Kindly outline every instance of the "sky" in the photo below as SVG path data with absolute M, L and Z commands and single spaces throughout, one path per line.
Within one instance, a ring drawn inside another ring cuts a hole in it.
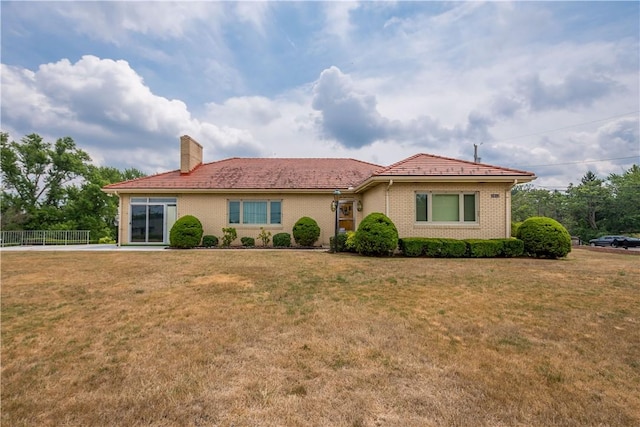
M 96 165 L 138 169 L 150 174 L 179 168 L 179 136 L 188 134 L 203 145 L 205 163 L 231 157 L 348 157 L 387 166 L 419 152 L 474 161 L 474 144 L 483 163 L 532 171 L 537 175 L 536 187 L 562 190 L 591 170 L 601 177 L 621 173 L 640 162 L 640 2 L 435 2 L 335 2 L 194 2 L 90 1 L 38 2 L 1 2 L 1 128 L 13 141 L 35 132 L 51 142 L 68 135 L 89 154 Z

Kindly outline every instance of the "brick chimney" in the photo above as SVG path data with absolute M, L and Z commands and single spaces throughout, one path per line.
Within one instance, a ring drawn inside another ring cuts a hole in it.
M 181 174 L 188 174 L 199 165 L 202 164 L 203 148 L 199 143 L 187 135 L 185 135 L 180 137 L 180 170 Z

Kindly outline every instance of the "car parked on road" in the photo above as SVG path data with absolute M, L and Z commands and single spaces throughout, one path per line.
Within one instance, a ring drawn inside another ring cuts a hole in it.
M 615 247 L 621 247 L 625 248 L 634 247 L 640 247 L 640 238 L 638 238 L 620 235 L 605 235 L 607 236 L 602 236 L 596 239 L 591 239 L 589 242 L 590 246 Z

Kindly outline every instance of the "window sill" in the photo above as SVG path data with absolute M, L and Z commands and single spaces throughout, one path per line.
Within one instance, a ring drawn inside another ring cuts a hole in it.
M 418 223 L 414 223 L 414 228 L 480 228 L 480 224 L 477 222 L 420 222 Z

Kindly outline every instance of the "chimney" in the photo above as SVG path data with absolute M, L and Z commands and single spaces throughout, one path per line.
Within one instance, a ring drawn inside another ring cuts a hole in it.
M 203 147 L 196 141 L 187 135 L 185 135 L 180 137 L 180 170 L 181 174 L 188 174 L 199 165 L 202 164 L 202 159 Z

